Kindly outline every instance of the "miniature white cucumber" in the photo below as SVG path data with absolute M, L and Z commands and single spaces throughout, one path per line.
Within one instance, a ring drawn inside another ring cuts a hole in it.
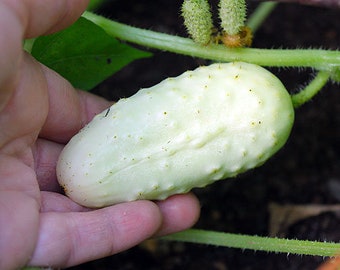
M 90 207 L 100 207 L 127 201 L 142 199 L 164 199 L 173 194 L 184 193 L 195 187 L 202 187 L 215 181 L 233 176 L 262 164 L 280 148 L 284 145 L 290 133 L 294 119 L 294 111 L 290 96 L 278 78 L 263 68 L 253 64 L 236 62 L 216 64 L 200 67 L 193 71 L 188 71 L 175 78 L 169 78 L 150 88 L 142 89 L 131 97 L 121 100 L 95 117 L 81 132 L 73 137 L 63 150 L 57 166 L 57 174 L 60 184 L 71 199 L 82 205 Z

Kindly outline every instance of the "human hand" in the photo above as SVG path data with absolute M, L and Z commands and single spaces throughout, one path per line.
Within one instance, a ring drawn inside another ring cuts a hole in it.
M 87 0 L 46 0 L 24 1 L 0 0 L 0 184 L 0 269 L 17 269 L 27 264 L 39 266 L 65 267 L 111 255 L 129 248 L 154 235 L 161 235 L 189 228 L 197 220 L 199 213 L 199 203 L 193 195 L 176 195 L 162 202 L 140 201 L 125 203 L 97 210 L 88 209 L 78 205 L 60 193 L 55 174 L 55 165 L 60 152 L 67 141 L 97 113 L 110 105 L 106 100 L 84 92 L 75 90 L 65 79 L 36 61 L 22 50 L 22 40 L 60 30 L 75 21 L 86 7 Z

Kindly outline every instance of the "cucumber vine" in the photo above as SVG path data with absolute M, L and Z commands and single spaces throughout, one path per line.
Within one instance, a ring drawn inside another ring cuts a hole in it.
M 116 38 L 147 47 L 209 60 L 223 62 L 240 61 L 254 63 L 262 66 L 275 67 L 298 67 L 311 68 L 320 72 L 308 85 L 297 94 L 293 95 L 294 106 L 297 107 L 309 101 L 314 95 L 318 93 L 330 78 L 334 80 L 340 69 L 340 52 L 336 51 L 317 49 L 271 49 L 249 48 L 227 48 L 223 45 L 215 44 L 211 44 L 204 46 L 188 38 L 176 36 L 130 26 L 103 17 L 90 12 L 84 12 L 83 17 L 98 25 L 110 35 Z M 273 9 L 274 5 L 266 3 L 260 6 L 259 10 L 255 12 L 256 17 L 249 18 L 250 26 L 256 29 L 265 16 Z
M 340 52 L 336 51 L 317 49 L 273 49 L 243 48 L 250 43 L 233 48 L 213 42 L 208 42 L 208 37 L 213 35 L 211 28 L 212 24 L 210 10 L 206 1 L 185 0 L 182 9 L 182 14 L 187 29 L 192 39 L 178 36 L 170 35 L 149 30 L 137 28 L 108 19 L 90 12 L 87 12 L 82 16 L 98 25 L 110 35 L 116 38 L 147 47 L 166 51 L 220 62 L 239 61 L 249 62 L 263 66 L 276 67 L 306 67 L 314 69 L 317 74 L 306 87 L 295 94 L 291 95 L 294 107 L 297 108 L 312 99 L 324 86 L 329 80 L 338 81 L 340 69 Z M 189 229 L 189 230 L 161 238 L 163 239 L 197 243 L 201 243 L 238 248 L 297 254 L 325 256 L 334 256 L 340 249 L 340 244 L 334 243 L 281 239 L 206 231 L 202 230 Z M 245 24 L 245 1 L 222 1 L 220 3 L 220 12 L 222 35 L 239 35 L 247 26 L 254 34 L 272 10 L 276 7 L 277 3 L 271 2 L 264 2 L 259 6 Z M 239 12 L 231 27 L 228 19 L 231 10 L 235 9 L 236 4 Z M 196 7 L 198 19 L 193 14 Z M 186 10 L 190 5 L 190 12 Z M 230 8 L 230 3 L 235 5 Z M 201 33 L 204 37 L 198 37 Z
M 330 81 L 340 82 L 340 52 L 336 50 L 310 49 L 271 49 L 249 48 L 252 36 L 278 3 L 268 2 L 261 3 L 247 21 L 246 18 L 246 8 L 244 0 L 221 0 L 219 7 L 219 13 L 221 21 L 220 30 L 213 25 L 210 9 L 207 0 L 184 0 L 182 14 L 188 32 L 192 39 L 129 26 L 93 13 L 88 11 L 84 13 L 82 17 L 98 26 L 111 37 L 144 47 L 166 51 L 219 62 L 241 61 L 269 67 L 287 67 L 296 68 L 305 67 L 312 68 L 317 73 L 313 80 L 303 89 L 291 96 L 294 107 L 297 108 L 309 101 Z M 203 243 L 238 248 L 323 256 L 334 256 L 340 249 L 340 244 L 333 243 L 278 239 L 263 237 L 213 232 L 192 229 L 165 237 L 162 239 L 199 243 Z M 25 44 L 28 51 L 33 47 L 35 42 L 31 40 Z M 241 40 L 226 40 L 231 36 L 237 37 Z M 133 52 L 139 57 L 139 52 Z M 220 40 L 225 44 L 218 44 Z

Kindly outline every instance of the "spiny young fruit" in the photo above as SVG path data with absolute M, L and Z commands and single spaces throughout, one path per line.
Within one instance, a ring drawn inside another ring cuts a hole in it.
M 219 5 L 219 14 L 221 21 L 221 26 L 227 35 L 235 35 L 239 34 L 239 33 L 245 25 L 246 15 L 246 1 L 244 0 L 220 0 Z
M 213 27 L 213 22 L 209 4 L 207 0 L 184 0 L 182 6 L 181 10 L 182 14 L 181 14 L 184 19 L 184 24 L 189 34 L 194 41 L 202 45 L 207 45 L 210 41 L 212 33 Z
M 294 111 L 290 96 L 278 78 L 268 71 L 256 65 L 240 62 L 216 64 L 200 67 L 193 71 L 188 71 L 175 78 L 169 78 L 150 88 L 142 89 L 131 97 L 119 101 L 98 115 L 68 143 L 61 154 L 57 167 L 57 175 L 60 183 L 69 197 L 78 203 L 90 207 L 100 207 L 117 203 L 141 199 L 162 200 L 173 194 L 184 193 L 195 187 L 203 187 L 217 180 L 233 177 L 247 170 L 261 165 L 284 145 L 290 133 L 294 118 Z

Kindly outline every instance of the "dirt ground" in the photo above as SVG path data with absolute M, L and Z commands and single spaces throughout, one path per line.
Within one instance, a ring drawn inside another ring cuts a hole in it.
M 263 166 L 236 178 L 218 182 L 204 189 L 194 190 L 201 202 L 201 216 L 195 228 L 245 234 L 266 236 L 272 234 L 281 237 L 340 242 L 340 211 L 328 211 L 305 218 L 299 212 L 296 216 L 297 220 L 291 224 L 281 223 L 277 226 L 270 226 L 270 219 L 277 220 L 283 216 L 282 207 L 287 205 L 326 206 L 340 204 L 340 93 L 339 85 L 329 83 L 319 95 L 296 111 L 296 119 L 291 137 L 285 147 Z M 118 269 L 122 270 L 155 269 L 177 269 L 256 270 L 265 269 L 272 270 L 315 269 L 325 258 L 317 257 L 267 253 L 202 245 L 160 241 L 150 241 L 123 253 L 76 267 L 71 269 Z M 292 4 L 280 4 L 256 34 L 253 46 L 261 48 L 321 48 L 334 49 L 339 48 L 340 38 L 339 10 Z M 176 76 L 188 69 L 192 69 L 207 62 L 202 60 L 154 50 L 154 57 L 137 61 L 122 70 L 95 89 L 96 93 L 113 100 L 129 96 L 142 87 L 148 87 L 170 76 Z M 99 12 L 119 21 L 141 27 L 171 34 L 186 35 L 179 14 L 180 1 L 160 0 L 156 1 L 146 0 L 138 1 L 126 0 L 124 1 L 111 1 Z M 273 69 L 292 93 L 296 91 L 314 76 L 313 70 Z M 253 9 L 255 3 L 250 3 L 249 12 Z

